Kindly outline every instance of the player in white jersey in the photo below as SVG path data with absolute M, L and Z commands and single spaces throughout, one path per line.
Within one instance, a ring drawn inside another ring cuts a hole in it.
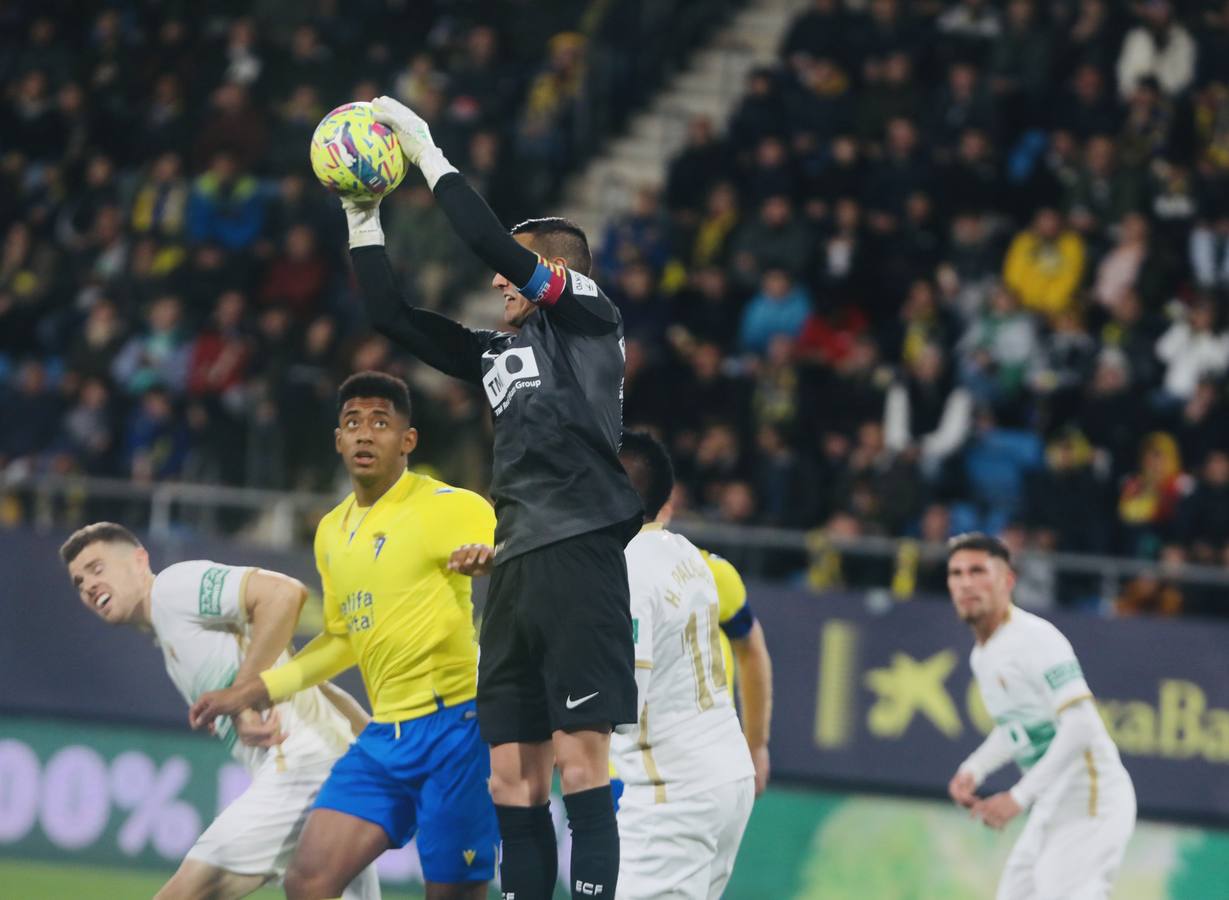
M 200 561 L 180 562 L 154 575 L 147 553 L 133 534 L 121 526 L 103 522 L 81 528 L 61 547 L 61 556 L 83 603 L 106 623 L 153 631 L 172 681 L 189 704 L 206 691 L 221 689 L 283 661 L 307 590 L 298 580 L 265 570 Z M 264 718 L 252 710 L 218 721 L 214 732 L 252 776 L 252 785 L 214 820 L 194 845 L 175 874 L 157 894 L 158 900 L 239 899 L 283 876 L 312 803 L 334 764 L 366 722 L 366 713 L 348 694 L 330 685 L 297 693 Z M 378 900 L 381 892 L 373 865 L 353 881 L 343 896 L 349 900 Z
M 729 691 L 719 638 L 719 604 L 715 580 L 700 551 L 685 538 L 664 529 L 659 519 L 673 489 L 673 473 L 668 455 L 660 443 L 646 434 L 625 433 L 619 456 L 642 500 L 648 523 L 625 549 L 630 583 L 639 716 L 637 725 L 612 737 L 612 760 L 625 786 L 617 816 L 621 846 L 618 894 L 626 900 L 667 897 L 703 900 L 720 897 L 729 879 L 755 797 L 755 769 Z
M 1100 717 L 1070 643 L 1051 623 L 1012 604 L 1014 580 L 1008 548 L 995 538 L 977 533 L 952 538 L 948 553 L 948 587 L 958 616 L 970 626 L 976 639 L 970 663 L 986 708 L 996 724 L 984 743 L 962 763 L 948 785 L 951 797 L 990 827 L 998 829 L 1031 806 L 1031 814 L 1007 861 L 996 896 L 1000 900 L 1100 900 L 1108 898 L 1136 819 L 1134 786 Z M 975 792 L 985 778 L 1014 759 L 1024 774 L 1011 789 L 981 800 Z

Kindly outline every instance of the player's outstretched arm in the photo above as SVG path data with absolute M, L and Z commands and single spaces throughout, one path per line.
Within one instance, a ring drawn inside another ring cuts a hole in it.
M 965 808 L 973 808 L 978 801 L 976 790 L 986 778 L 1013 759 L 1013 745 L 1005 728 L 996 725 L 977 749 L 964 760 L 949 783 L 948 790 L 954 802 Z
M 420 169 L 457 234 L 483 262 L 517 286 L 527 284 L 537 269 L 538 259 L 536 254 L 517 243 L 505 229 L 484 201 L 457 172 L 434 142 L 427 123 L 411 109 L 392 98 L 382 96 L 372 100 L 372 110 L 376 120 L 390 127 L 395 133 L 408 160 Z
M 770 774 L 770 759 L 768 746 L 772 713 L 773 691 L 772 664 L 760 621 L 753 621 L 751 628 L 744 637 L 732 639 L 731 644 L 737 664 L 739 694 L 743 728 L 755 769 L 756 793 L 757 797 L 765 790 Z
M 618 327 L 619 318 L 613 304 L 598 295 L 597 287 L 582 272 L 570 278 L 561 266 L 550 264 L 515 240 L 481 197 L 446 159 L 431 137 L 427 123 L 412 110 L 392 98 L 380 97 L 372 101 L 373 112 L 377 120 L 393 129 L 409 161 L 420 168 L 438 203 L 449 219 L 455 232 L 486 265 L 506 278 L 528 300 L 551 309 L 559 320 L 583 334 L 606 335 Z
M 346 637 L 325 632 L 316 637 L 288 662 L 281 666 L 263 671 L 243 682 L 237 682 L 227 689 L 203 693 L 193 705 L 189 715 L 190 725 L 197 729 L 207 727 L 220 715 L 233 715 L 247 708 L 263 709 L 292 695 L 300 690 L 320 684 L 356 664 L 357 659 Z
M 374 329 L 437 370 L 472 383 L 480 383 L 482 374 L 479 359 L 484 347 L 474 332 L 447 317 L 414 307 L 407 302 L 384 250 L 384 237 L 379 216 L 379 200 L 369 204 L 360 204 L 344 198 L 341 204 L 347 217 L 352 261 L 367 313 Z

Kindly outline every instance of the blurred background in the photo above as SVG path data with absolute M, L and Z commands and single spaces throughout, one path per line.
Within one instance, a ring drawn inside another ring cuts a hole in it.
M 589 231 L 598 282 L 622 309 L 627 333 L 626 423 L 660 433 L 677 461 L 679 529 L 740 567 L 775 661 L 774 786 L 758 802 L 728 897 L 990 898 L 1011 838 L 983 830 L 943 801 L 948 777 L 989 726 L 969 682 L 969 637 L 945 603 L 942 540 L 972 528 L 1000 534 L 1018 556 L 1018 603 L 1051 618 L 1072 639 L 1140 795 L 1139 826 L 1115 898 L 1229 897 L 1229 307 L 1229 3 L 1085 0 L 386 0 L 0 3 L 0 608 L 0 882 L 13 897 L 148 897 L 244 779 L 218 746 L 193 734 L 148 639 L 109 632 L 78 609 L 54 551 L 71 529 L 101 517 L 126 523 L 148 539 L 155 567 L 202 556 L 284 570 L 313 583 L 309 544 L 316 520 L 348 489 L 332 448 L 335 386 L 351 371 L 375 367 L 409 380 L 422 439 L 412 465 L 480 492 L 488 486 L 490 429 L 483 397 L 425 369 L 368 330 L 347 261 L 344 217 L 309 171 L 307 145 L 318 119 L 338 104 L 387 92 L 424 114 L 439 144 L 508 225 L 533 215 L 567 214 Z M 383 205 L 389 254 L 414 302 L 486 328 L 499 321 L 487 274 L 458 242 L 415 173 Z M 389 897 L 414 897 L 420 880 L 412 848 L 381 861 Z M 318 597 L 300 625 L 305 636 L 319 628 Z

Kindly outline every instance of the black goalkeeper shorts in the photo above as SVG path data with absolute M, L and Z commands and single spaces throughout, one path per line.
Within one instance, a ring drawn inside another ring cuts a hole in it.
M 481 737 L 489 744 L 548 741 L 554 731 L 611 727 L 636 721 L 636 687 L 628 578 L 624 553 L 626 528 L 620 525 L 571 537 L 511 558 L 493 570 L 481 626 L 477 707 Z

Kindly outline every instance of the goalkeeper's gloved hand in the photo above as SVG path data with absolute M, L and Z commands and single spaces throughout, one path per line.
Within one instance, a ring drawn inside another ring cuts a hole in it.
M 393 98 L 382 96 L 371 101 L 373 114 L 376 120 L 390 127 L 397 137 L 407 159 L 421 170 L 429 186 L 433 189 L 437 181 L 445 174 L 456 171 L 433 141 L 428 125 L 417 113 Z
M 349 245 L 351 249 L 367 246 L 383 246 L 385 241 L 379 214 L 380 197 L 367 201 L 359 201 L 343 196 L 341 202 L 342 208 L 346 215 L 349 232 Z

